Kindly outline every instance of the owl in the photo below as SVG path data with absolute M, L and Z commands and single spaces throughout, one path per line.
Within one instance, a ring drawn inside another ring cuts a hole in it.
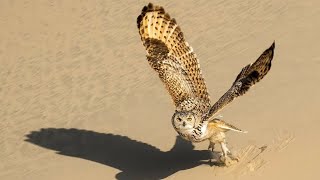
M 222 152 L 219 160 L 227 166 L 237 162 L 238 158 L 231 153 L 227 146 L 225 133 L 230 130 L 240 132 L 246 132 L 216 117 L 217 113 L 237 97 L 246 93 L 252 85 L 258 82 L 269 72 L 274 53 L 275 43 L 274 43 L 260 55 L 256 61 L 244 67 L 238 75 L 228 91 L 215 103 L 212 105 L 210 101 L 210 97 L 200 68 L 199 61 L 191 46 L 187 43 L 183 34 L 175 19 L 170 17 L 165 11 L 163 7 L 154 5 L 150 3 L 144 6 L 140 14 L 137 18 L 137 25 L 142 42 L 146 50 L 148 63 L 156 71 L 172 98 L 175 106 L 175 111 L 171 119 L 173 127 L 181 137 L 192 142 L 201 142 L 207 140 L 209 141 L 209 151 L 213 152 L 215 144 L 220 144 Z

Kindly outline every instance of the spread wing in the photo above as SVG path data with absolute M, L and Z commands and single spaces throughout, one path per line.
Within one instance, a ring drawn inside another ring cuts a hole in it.
M 215 114 L 224 107 L 235 99 L 235 98 L 244 94 L 248 91 L 250 87 L 261 80 L 269 71 L 271 67 L 271 62 L 273 58 L 274 53 L 275 43 L 273 43 L 270 48 L 266 49 L 262 54 L 255 62 L 244 67 L 237 77 L 236 78 L 236 79 L 229 90 L 214 104 L 206 115 L 206 116 L 202 119 L 207 120 Z
M 160 79 L 162 80 L 173 99 L 176 106 L 177 107 L 184 101 L 191 98 L 195 98 L 199 100 L 208 108 L 210 107 L 210 101 L 208 92 L 200 69 L 199 62 L 193 50 L 185 40 L 184 36 L 180 28 L 177 24 L 174 18 L 170 18 L 170 17 L 161 6 L 155 6 L 150 3 L 143 8 L 141 13 L 137 19 L 137 23 L 141 39 L 147 51 L 147 59 L 150 64 L 159 74 Z

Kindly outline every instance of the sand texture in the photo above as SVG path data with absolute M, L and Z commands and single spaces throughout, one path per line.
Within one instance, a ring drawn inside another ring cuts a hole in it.
M 259 55 L 275 41 L 276 45 L 272 67 L 268 75 L 245 95 L 237 99 L 220 113 L 226 121 L 250 133 L 244 134 L 232 132 L 227 134 L 229 148 L 240 157 L 240 162 L 228 168 L 208 165 L 209 154 L 207 150 L 207 142 L 192 144 L 178 137 L 171 124 L 171 117 L 174 112 L 173 102 L 156 74 L 150 67 L 146 60 L 146 52 L 141 42 L 136 24 L 136 19 L 142 8 L 149 1 L 118 1 L 98 0 L 94 1 L 4 0 L 0 2 L 0 180 L 23 180 L 120 179 L 196 179 L 253 180 L 288 179 L 292 180 L 309 179 L 320 179 L 318 171 L 320 156 L 320 133 L 318 129 L 320 122 L 318 115 L 320 104 L 320 2 L 315 0 L 306 1 L 296 0 L 263 0 L 259 1 L 215 0 L 162 1 L 158 3 L 177 20 L 187 40 L 199 57 L 201 68 L 213 103 L 229 88 L 242 67 L 256 60 Z

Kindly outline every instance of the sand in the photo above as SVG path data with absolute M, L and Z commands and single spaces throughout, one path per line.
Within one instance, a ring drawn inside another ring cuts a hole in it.
M 176 18 L 188 41 L 198 55 L 203 73 L 213 102 L 227 90 L 242 67 L 256 59 L 275 39 L 276 45 L 273 65 L 268 75 L 244 96 L 239 98 L 221 112 L 225 120 L 249 132 L 248 134 L 228 133 L 228 140 L 231 150 L 240 157 L 240 162 L 228 168 L 208 165 L 207 142 L 193 145 L 179 138 L 172 127 L 170 119 L 174 111 L 173 103 L 157 75 L 149 66 L 145 58 L 145 52 L 136 27 L 136 18 L 147 1 L 107 1 L 103 0 L 91 1 L 0 1 L 0 166 L 0 180 L 85 179 L 241 179 L 249 180 L 290 179 L 319 179 L 320 141 L 318 110 L 320 106 L 319 86 L 320 76 L 320 32 L 320 1 L 279 0 L 245 1 L 160 1 L 171 16 Z

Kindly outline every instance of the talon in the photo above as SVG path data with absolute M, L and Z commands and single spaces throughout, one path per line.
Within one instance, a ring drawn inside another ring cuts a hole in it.
M 209 142 L 208 150 L 211 150 L 213 152 L 215 144 L 216 143 Z
M 222 151 L 222 155 L 220 159 L 226 166 L 229 166 L 239 161 L 239 158 L 232 155 L 231 151 L 228 149 L 225 142 L 222 142 L 221 145 Z
M 210 158 L 209 160 L 209 164 L 212 168 L 213 165 L 212 158 Z
M 227 156 L 231 158 L 230 159 L 234 160 L 238 162 L 239 162 L 240 158 L 239 160 L 239 157 L 235 156 L 229 151 L 227 155 L 229 155 Z
M 224 163 L 225 166 L 228 167 L 238 162 L 238 159 L 235 159 L 231 157 L 227 156 L 221 156 L 220 159 L 221 162 Z
M 238 159 L 240 158 L 232 155 L 230 156 L 229 156 L 231 160 L 239 162 L 240 159 Z

